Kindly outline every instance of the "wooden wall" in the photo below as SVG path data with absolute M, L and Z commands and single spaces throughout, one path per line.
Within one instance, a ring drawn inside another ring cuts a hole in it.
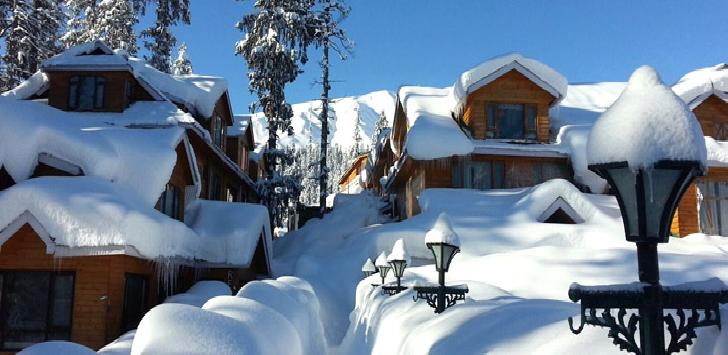
M 486 108 L 488 102 L 503 103 L 532 104 L 537 105 L 537 134 L 539 142 L 548 142 L 550 138 L 548 108 L 555 99 L 552 95 L 534 83 L 525 76 L 514 69 L 475 91 L 468 96 L 462 120 L 470 129 L 474 139 L 486 139 Z
M 686 236 L 692 233 L 697 233 L 701 232 L 699 224 L 699 218 L 697 192 L 696 183 L 693 183 L 684 194 L 678 205 L 678 209 L 673 217 L 671 228 L 672 233 L 682 237 Z M 710 167 L 708 170 L 708 175 L 704 177 L 700 177 L 695 181 L 728 181 L 728 168 L 724 167 Z
M 715 136 L 715 124 L 728 122 L 728 103 L 719 98 L 714 95 L 713 94 L 692 110 L 700 123 L 702 129 L 705 136 Z
M 132 92 L 132 100 L 153 100 L 152 96 L 147 92 L 129 72 L 119 71 L 96 72 L 78 71 L 71 71 L 67 72 L 48 72 L 49 80 L 50 84 L 49 88 L 48 101 L 50 106 L 63 110 L 68 110 L 69 79 L 74 76 L 100 76 L 106 79 L 104 91 L 104 101 L 105 107 L 94 111 L 123 112 L 129 104 L 126 99 L 125 84 L 127 80 L 131 81 L 133 85 Z
M 85 345 L 94 349 L 98 349 L 121 335 L 125 273 L 141 274 L 148 277 L 149 283 L 148 306 L 151 307 L 157 299 L 154 266 L 151 262 L 125 255 L 70 257 L 59 258 L 46 254 L 46 245 L 27 223 L 12 237 L 0 247 L 0 270 L 29 271 L 75 271 L 75 282 L 73 316 L 71 332 L 71 341 Z M 101 300 L 105 295 L 107 300 Z

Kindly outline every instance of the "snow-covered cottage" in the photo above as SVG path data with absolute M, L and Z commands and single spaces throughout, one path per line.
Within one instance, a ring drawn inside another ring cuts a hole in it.
M 368 154 L 361 154 L 355 158 L 353 162 L 347 170 L 341 177 L 338 182 L 338 190 L 342 193 L 357 193 L 362 191 L 362 190 L 370 187 L 367 182 L 366 175 L 366 169 L 365 169 L 367 162 Z
M 252 203 L 258 200 L 243 159 L 254 144 L 248 130 L 233 121 L 225 79 L 201 76 L 174 76 L 157 71 L 143 61 L 112 50 L 99 41 L 73 47 L 43 63 L 42 70 L 0 98 L 0 352 L 17 350 L 38 342 L 57 339 L 70 340 L 97 349 L 138 324 L 145 312 L 167 295 L 186 288 L 198 279 L 220 279 L 236 289 L 248 280 L 270 274 L 271 234 L 266 208 Z M 244 138 L 227 139 L 229 129 Z
M 510 54 L 489 60 L 461 74 L 453 86 L 442 88 L 404 86 L 398 90 L 390 144 L 393 153 L 383 188 L 396 197 L 395 209 L 402 218 L 419 213 L 417 198 L 422 189 L 449 187 L 484 189 L 532 186 L 553 178 L 573 179 L 569 156 L 563 148 L 555 143 L 555 135 L 551 129 L 549 111 L 565 97 L 568 83 L 563 76 L 543 63 L 517 54 Z M 372 179 L 378 182 L 382 175 L 373 174 Z

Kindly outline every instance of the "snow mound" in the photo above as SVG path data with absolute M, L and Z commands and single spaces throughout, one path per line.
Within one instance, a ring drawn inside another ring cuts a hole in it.
M 701 128 L 695 116 L 680 98 L 662 82 L 657 72 L 649 66 L 644 66 L 637 69 L 630 78 L 627 87 L 617 100 L 599 119 L 595 124 L 590 135 L 587 150 L 589 164 L 626 161 L 632 169 L 644 168 L 649 169 L 657 161 L 666 159 L 684 161 L 698 161 L 703 167 L 707 167 L 705 142 Z
M 165 299 L 164 303 L 177 303 L 190 305 L 198 307 L 202 307 L 207 301 L 215 297 L 220 296 L 231 295 L 231 291 L 230 286 L 221 281 L 209 280 L 205 281 L 199 281 L 190 287 L 186 292 L 170 296 Z
M 471 93 L 493 81 L 504 74 L 512 70 L 516 70 L 550 93 L 556 98 L 556 102 L 560 101 L 566 95 L 568 87 L 568 81 L 564 76 L 542 62 L 526 57 L 516 53 L 512 53 L 492 58 L 469 70 L 461 74 L 457 81 L 453 84 L 453 94 L 455 101 L 455 106 L 451 108 L 455 112 L 461 112 L 466 102 L 467 96 Z
M 71 342 L 61 341 L 48 341 L 50 342 L 39 343 L 26 348 L 18 353 L 20 355 L 47 355 L 51 354 L 56 355 L 93 355 L 97 353 L 85 346 Z
M 413 158 L 426 160 L 447 157 L 454 155 L 468 155 L 475 149 L 473 143 L 463 132 L 452 117 L 450 111 L 453 105 L 452 88 L 436 88 L 413 86 L 405 86 L 399 89 L 398 96 L 406 115 L 408 122 L 407 136 L 404 148 L 407 154 Z M 447 144 L 436 144 L 432 142 L 447 142 Z
M 248 267 L 251 263 L 258 243 L 262 242 L 267 256 L 272 255 L 272 240 L 267 209 L 261 205 L 246 203 L 236 203 L 202 200 L 198 199 L 187 207 L 186 212 L 188 225 L 200 236 L 214 242 L 207 245 L 213 255 L 224 255 L 225 262 Z
M 728 64 L 722 63 L 711 67 L 697 69 L 684 75 L 672 88 L 674 92 L 684 100 L 692 110 L 704 100 L 710 96 L 715 95 L 725 101 L 728 101 Z
M 393 246 L 392 251 L 387 257 L 387 261 L 401 260 L 405 260 L 407 264 L 411 264 L 411 259 L 409 255 L 406 251 L 403 239 L 398 239 Z
M 515 207 L 524 211 L 534 220 L 537 220 L 556 200 L 560 198 L 567 202 L 584 220 L 588 220 L 593 216 L 596 211 L 594 204 L 585 198 L 583 193 L 580 192 L 576 187 L 566 180 L 562 179 L 553 179 L 530 188 L 528 193 L 517 202 Z
M 440 213 L 433 227 L 425 234 L 425 243 L 445 243 L 456 246 L 460 246 L 460 241 L 458 235 L 453 229 L 450 219 L 446 213 Z
M 222 314 L 183 304 L 161 304 L 150 310 L 144 317 L 138 327 L 130 354 L 208 354 L 212 355 L 243 354 L 276 354 L 266 350 L 271 348 L 269 335 L 264 338 L 260 337 L 256 329 L 259 325 L 248 322 L 243 322 Z M 258 321 L 263 324 L 268 320 L 264 317 L 260 317 Z

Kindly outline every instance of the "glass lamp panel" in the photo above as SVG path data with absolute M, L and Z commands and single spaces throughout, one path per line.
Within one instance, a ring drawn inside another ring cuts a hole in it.
M 390 267 L 386 266 L 380 266 L 379 268 L 379 272 L 382 277 L 386 277 L 387 273 L 388 274 Z
M 435 266 L 437 271 L 441 271 L 443 264 L 443 255 L 442 244 L 440 243 L 430 243 L 432 244 L 428 244 L 433 254 L 435 261 Z
M 669 225 L 671 222 L 671 218 L 662 218 L 664 213 L 670 213 L 677 202 L 677 198 L 669 200 L 674 190 L 679 188 L 682 184 L 681 178 L 683 174 L 681 170 L 671 169 L 654 169 L 651 171 L 645 171 L 643 180 L 645 205 L 645 216 L 646 238 L 666 241 L 669 236 Z
M 629 167 L 609 168 L 607 172 L 611 178 L 613 185 L 612 187 L 617 190 L 617 198 L 620 199 L 622 207 L 621 212 L 625 227 L 625 232 L 628 241 L 632 241 L 639 238 L 639 216 L 637 200 L 638 198 L 636 191 L 636 175 Z
M 443 247 L 443 254 L 445 257 L 443 261 L 443 269 L 444 271 L 448 271 L 452 259 L 456 253 L 459 249 L 457 246 L 455 246 L 448 244 L 443 244 L 442 249 Z

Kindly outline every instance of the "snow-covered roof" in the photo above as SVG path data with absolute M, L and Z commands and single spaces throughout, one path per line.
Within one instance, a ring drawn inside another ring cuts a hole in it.
M 673 91 L 685 101 L 692 110 L 710 96 L 715 95 L 728 103 L 728 63 L 722 63 L 714 66 L 697 69 L 686 74 L 672 87 Z
M 61 111 L 41 103 L 0 97 L 0 111 L 2 115 L 0 122 L 0 163 L 17 183 L 30 177 L 37 164 L 39 155 L 45 153 L 80 167 L 86 175 L 96 176 L 119 184 L 136 191 L 149 207 L 154 205 L 168 180 L 176 163 L 177 155 L 175 149 L 185 138 L 185 129 L 175 124 L 195 122 L 193 117 L 179 110 L 173 104 L 165 102 L 137 102 L 122 113 L 91 112 L 82 114 Z M 152 127 L 159 129 L 141 129 Z
M 270 265 L 269 261 L 272 257 L 272 242 L 268 212 L 264 206 L 256 204 L 201 200 L 196 200 L 186 210 L 188 224 L 201 237 L 215 242 L 208 246 L 212 254 L 223 255 L 226 263 L 244 266 L 250 266 L 258 243 L 262 241 L 266 256 L 266 265 Z
M 704 169 L 707 165 L 707 154 L 703 132 L 695 116 L 681 99 L 667 86 L 663 83 L 655 69 L 643 65 L 632 74 L 626 88 L 617 100 L 597 121 L 591 131 L 587 149 L 588 164 L 595 164 L 626 161 L 632 169 L 644 168 L 651 169 L 654 163 L 661 160 L 695 161 L 700 163 Z
M 454 105 L 451 109 L 455 112 L 461 112 L 466 102 L 467 96 L 471 93 L 484 86 L 510 71 L 515 70 L 522 74 L 555 97 L 557 102 L 567 95 L 568 82 L 566 78 L 554 69 L 541 62 L 516 53 L 512 53 L 492 58 L 469 70 L 462 73 L 453 86 Z
M 399 100 L 402 105 L 407 118 L 408 131 L 404 148 L 408 155 L 415 159 L 433 159 L 457 155 L 465 155 L 471 153 L 474 147 L 471 141 L 459 127 L 451 115 L 451 109 L 454 102 L 451 88 L 438 88 L 414 86 L 402 86 L 398 93 Z M 447 142 L 447 144 L 436 144 L 435 142 Z
M 111 51 L 106 45 L 99 41 L 77 45 L 45 61 L 42 66 L 43 72 L 54 71 L 76 70 L 91 71 L 105 71 L 114 70 L 129 71 L 152 96 L 158 100 L 168 99 L 184 106 L 189 110 L 204 117 L 211 117 L 217 102 L 228 89 L 228 81 L 220 77 L 193 75 L 175 76 L 159 71 L 141 59 L 130 57 L 125 53 Z M 41 92 L 48 84 L 47 75 L 37 74 L 18 88 L 4 95 L 21 99 L 25 99 Z
M 252 115 L 246 114 L 235 114 L 233 120 L 233 125 L 227 128 L 227 136 L 239 136 L 244 134 L 249 129 L 251 122 Z

